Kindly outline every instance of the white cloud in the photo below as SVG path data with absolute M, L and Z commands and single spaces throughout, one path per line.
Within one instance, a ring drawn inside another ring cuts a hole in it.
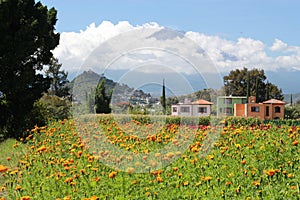
M 280 40 L 276 38 L 274 43 L 273 44 L 270 48 L 270 50 L 275 51 L 285 51 L 287 49 L 288 45 Z
M 234 41 L 225 39 L 218 36 L 212 36 L 190 31 L 185 33 L 186 37 L 191 39 L 205 51 L 216 66 L 219 72 L 227 72 L 236 68 L 241 68 L 245 66 L 249 68 L 262 68 L 266 70 L 276 70 L 280 68 L 300 70 L 300 46 L 291 46 L 276 38 L 273 45 L 269 47 L 261 41 L 250 38 L 241 37 Z M 59 60 L 67 71 L 72 72 L 79 70 L 81 65 L 90 54 L 101 44 L 111 38 L 119 34 L 134 30 L 145 28 L 162 28 L 156 23 L 150 23 L 134 26 L 126 21 L 120 22 L 115 25 L 108 21 L 103 21 L 99 26 L 93 23 L 86 28 L 86 29 L 79 32 L 67 32 L 61 33 L 60 45 L 54 50 L 54 54 Z M 172 44 L 173 40 L 178 42 L 178 38 L 169 38 L 163 42 L 167 44 Z M 165 33 L 156 36 L 161 37 L 166 37 Z M 176 65 L 176 69 L 180 71 L 180 66 Z M 181 53 L 186 54 L 186 48 Z M 276 51 L 276 55 L 271 54 Z M 192 56 L 192 47 L 190 53 Z M 127 59 L 131 59 L 129 55 Z M 159 56 L 154 54 L 153 54 L 153 56 Z

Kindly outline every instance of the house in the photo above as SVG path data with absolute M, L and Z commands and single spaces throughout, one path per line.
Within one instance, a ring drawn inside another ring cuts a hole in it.
M 245 104 L 247 101 L 247 97 L 245 96 L 219 96 L 217 99 L 217 116 L 221 116 L 219 117 L 226 116 L 233 116 L 234 114 L 234 105 L 237 104 Z
M 265 101 L 261 103 L 255 103 L 256 101 L 255 97 L 251 96 L 249 99 L 249 103 L 245 104 L 235 104 L 234 107 L 234 116 L 251 117 L 256 117 L 260 119 L 261 120 L 270 120 L 284 118 L 284 106 L 286 103 L 282 101 L 276 99 L 272 99 Z
M 171 109 L 173 117 L 174 116 L 209 116 L 211 115 L 212 107 L 213 103 L 202 99 L 194 102 L 192 102 L 185 100 L 185 102 L 183 103 L 179 103 L 175 105 L 172 105 Z

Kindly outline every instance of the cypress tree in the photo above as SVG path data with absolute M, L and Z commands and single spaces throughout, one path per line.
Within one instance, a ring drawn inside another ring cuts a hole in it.
M 163 80 L 163 84 L 162 93 L 161 102 L 163 110 L 163 114 L 166 114 L 166 100 L 165 91 L 165 87 L 164 78 Z

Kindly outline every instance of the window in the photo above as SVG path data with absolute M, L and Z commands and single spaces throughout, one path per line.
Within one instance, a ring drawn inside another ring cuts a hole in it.
M 190 108 L 188 107 L 181 107 L 180 111 L 183 112 L 189 113 L 190 112 Z
M 247 103 L 247 99 L 242 99 L 242 104 L 246 104 Z
M 224 98 L 224 99 L 223 103 L 226 104 L 232 104 L 232 99 L 230 98 Z
M 207 113 L 207 107 L 198 107 L 198 112 L 201 113 Z
M 224 109 L 224 113 L 227 114 L 232 114 L 232 108 L 228 107 L 227 107 L 225 108 Z
M 266 106 L 266 116 L 269 116 L 269 106 Z
M 177 107 L 173 107 L 173 112 L 177 112 Z
M 258 106 L 252 106 L 251 108 L 251 112 L 260 112 L 260 110 Z
M 276 106 L 275 109 L 275 113 L 280 113 L 281 111 L 280 107 L 278 106 Z

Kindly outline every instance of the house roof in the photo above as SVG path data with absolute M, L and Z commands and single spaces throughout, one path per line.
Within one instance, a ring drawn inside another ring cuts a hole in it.
M 244 96 L 218 96 L 218 98 L 227 98 L 225 99 L 229 98 L 227 99 L 232 98 L 232 99 L 235 98 L 245 98 L 245 99 L 248 97 Z
M 201 99 L 193 102 L 191 103 L 193 104 L 206 105 L 211 105 L 214 103 Z
M 275 99 L 271 99 L 266 101 L 262 102 L 265 104 L 286 104 L 286 102 Z

